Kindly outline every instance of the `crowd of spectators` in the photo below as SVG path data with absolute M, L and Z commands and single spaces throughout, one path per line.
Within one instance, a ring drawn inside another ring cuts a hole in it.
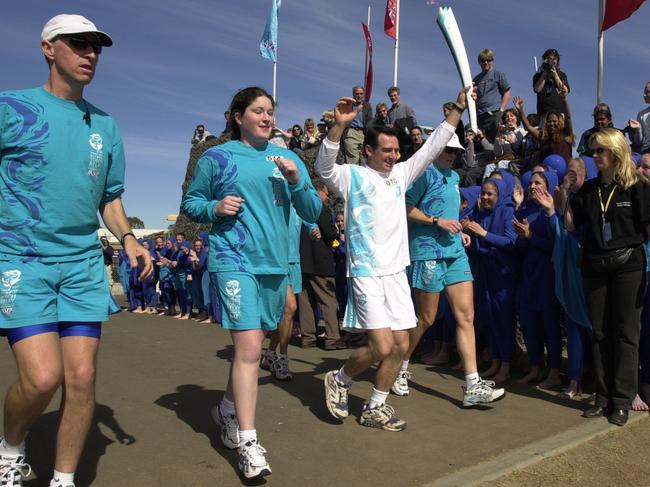
M 578 324 L 555 291 L 554 266 L 551 259 L 555 244 L 554 229 L 539 222 L 549 223 L 541 215 L 556 212 L 561 222 L 571 197 L 585 181 L 598 175 L 591 144 L 595 134 L 613 127 L 611 106 L 600 102 L 593 110 L 594 125 L 576 138 L 569 101 L 570 86 L 567 74 L 560 70 L 560 54 L 553 48 L 544 52 L 542 65 L 532 78 L 532 88 L 537 97 L 536 113 L 527 113 L 521 95 L 513 92 L 505 73 L 495 70 L 495 52 L 486 48 L 477 55 L 481 72 L 474 78 L 478 130 L 460 124 L 456 132 L 465 150 L 459 151 L 453 167 L 459 175 L 463 212 L 463 228 L 474 240 L 468 251 L 472 259 L 476 289 L 487 297 L 507 293 L 496 301 L 509 308 L 509 312 L 499 309 L 501 332 L 493 331 L 489 322 L 494 318 L 493 303 L 476 296 L 477 305 L 485 306 L 476 316 L 477 344 L 488 367 L 483 377 L 496 376 L 499 380 L 510 379 L 509 367 L 504 370 L 498 344 L 515 337 L 514 329 L 521 326 L 530 367 L 520 380 L 551 388 L 560 386 L 561 350 L 566 341 L 569 357 L 568 384 L 561 394 L 568 399 L 580 393 L 584 358 L 588 353 L 592 331 L 589 322 Z M 303 228 L 300 242 L 303 288 L 298 298 L 295 332 L 304 348 L 321 342 L 326 349 L 344 348 L 356 344 L 340 328 L 346 302 L 345 251 L 345 218 L 329 200 L 326 187 L 317 180 L 313 182 L 327 209 L 315 226 Z M 207 243 L 199 239 L 190 247 L 182 234 L 173 241 L 157 241 L 151 245 L 158 272 L 152 281 L 159 283 L 165 313 L 188 320 L 194 306 L 198 321 L 217 321 L 219 313 L 204 270 Z M 418 125 L 415 110 L 401 100 L 400 88 L 394 86 L 386 90 L 390 103 L 378 102 L 373 113 L 362 86 L 354 86 L 351 91 L 359 112 L 342 137 L 343 164 L 364 164 L 364 135 L 370 127 L 393 127 L 398 134 L 401 160 L 408 159 L 424 144 L 426 132 Z M 300 154 L 319 145 L 334 122 L 333 112 L 326 110 L 317 124 L 312 117 L 286 131 L 275 127 L 270 142 Z M 644 108 L 618 133 L 625 134 L 642 179 L 650 172 L 650 108 Z M 441 324 L 425 335 L 422 359 L 431 365 L 450 362 L 453 349 L 453 322 L 443 304 L 437 320 Z M 131 288 L 126 278 L 133 312 L 153 312 L 156 308 L 155 298 L 149 298 L 150 291 Z M 510 278 L 492 280 L 480 263 L 485 255 L 498 256 L 494 262 L 510 271 Z M 634 406 L 643 409 L 650 398 L 650 380 L 645 380 Z M 511 210 L 510 222 L 494 216 L 490 211 L 505 205 Z M 551 290 L 543 299 L 535 295 L 540 281 Z M 645 103 L 650 105 L 650 83 L 646 84 L 643 95 Z M 193 141 L 209 134 L 200 124 Z M 451 101 L 441 106 L 444 115 L 454 108 Z M 492 232 L 500 244 L 485 241 Z M 523 296 L 522 286 L 533 294 Z M 564 208 L 557 207 L 563 194 Z M 544 310 L 536 311 L 544 298 Z M 532 274 L 539 282 L 528 283 Z

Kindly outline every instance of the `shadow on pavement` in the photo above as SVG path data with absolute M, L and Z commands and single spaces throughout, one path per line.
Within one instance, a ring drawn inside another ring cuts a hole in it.
M 113 409 L 103 404 L 97 404 L 85 447 L 81 457 L 78 470 L 75 475 L 75 482 L 78 487 L 88 486 L 94 481 L 97 474 L 97 467 L 100 459 L 106 452 L 108 446 L 116 442 L 126 446 L 135 443 L 136 438 L 124 431 L 115 418 Z M 26 454 L 28 462 L 37 478 L 26 483 L 31 487 L 48 487 L 54 468 L 55 439 L 58 423 L 58 410 L 43 415 L 32 427 L 26 441 Z M 99 426 L 100 424 L 111 430 L 115 438 L 110 438 L 103 434 Z

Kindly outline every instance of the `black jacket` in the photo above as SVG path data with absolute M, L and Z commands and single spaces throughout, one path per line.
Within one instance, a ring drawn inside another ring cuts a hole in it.
M 301 270 L 303 274 L 310 274 L 322 276 L 335 276 L 334 260 L 331 245 L 337 234 L 335 226 L 332 220 L 330 211 L 324 204 L 317 222 L 321 235 L 321 240 L 313 240 L 305 226 L 302 227 L 300 242 Z

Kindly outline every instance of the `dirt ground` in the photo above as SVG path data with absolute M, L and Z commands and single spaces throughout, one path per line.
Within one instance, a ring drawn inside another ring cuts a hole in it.
M 350 394 L 351 417 L 343 424 L 330 418 L 323 401 L 323 377 L 327 371 L 340 367 L 350 352 L 346 350 L 329 352 L 318 348 L 302 349 L 291 346 L 290 353 L 294 380 L 285 384 L 274 380 L 266 371 L 260 373 L 257 429 L 274 471 L 265 483 L 286 487 L 330 487 L 334 485 L 386 487 L 422 487 L 489 461 L 499 462 L 531 446 L 566 433 L 569 442 L 590 421 L 579 417 L 589 405 L 586 401 L 561 401 L 556 394 L 509 382 L 505 399 L 489 407 L 468 410 L 461 407 L 463 375 L 448 368 L 432 368 L 416 363 L 410 397 L 390 396 L 388 400 L 409 423 L 404 433 L 389 433 L 359 426 L 358 414 L 371 389 L 372 370 L 358 378 Z M 99 357 L 96 413 L 76 478 L 78 487 L 169 487 L 177 485 L 233 487 L 243 485 L 236 466 L 237 454 L 221 446 L 209 409 L 222 397 L 232 351 L 229 335 L 218 327 L 156 316 L 121 313 L 104 326 Z M 606 437 L 604 448 L 584 447 L 487 485 L 491 486 L 580 485 L 599 486 L 650 485 L 647 449 L 650 421 L 645 418 Z M 53 466 L 53 440 L 57 424 L 58 395 L 32 428 L 27 440 L 27 459 L 35 472 L 27 487 L 47 487 Z M 15 379 L 15 364 L 5 340 L 0 341 L 0 395 Z M 480 477 L 455 485 L 476 484 Z M 606 421 L 594 425 L 607 429 Z M 525 458 L 535 458 L 535 451 Z
M 645 487 L 650 486 L 650 418 L 646 418 L 616 430 L 602 434 L 566 452 L 500 478 L 494 481 L 481 483 L 479 487 L 551 487 L 555 486 L 596 487 L 632 486 Z

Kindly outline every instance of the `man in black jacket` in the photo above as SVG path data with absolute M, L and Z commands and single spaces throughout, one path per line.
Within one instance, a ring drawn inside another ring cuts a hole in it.
M 317 302 L 320 306 L 326 327 L 325 349 L 347 348 L 340 341 L 338 325 L 334 259 L 331 246 L 337 235 L 336 229 L 332 220 L 331 213 L 327 205 L 329 198 L 327 187 L 322 181 L 315 181 L 314 186 L 324 204 L 317 222 L 317 226 L 308 231 L 304 226 L 301 234 L 300 247 L 303 288 L 298 300 L 301 336 L 301 347 L 307 347 L 316 346 L 317 336 L 314 308 Z

